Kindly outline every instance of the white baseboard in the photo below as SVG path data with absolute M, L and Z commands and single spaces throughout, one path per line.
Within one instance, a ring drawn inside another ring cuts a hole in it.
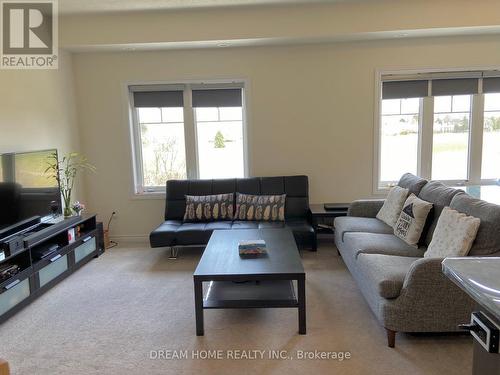
M 112 235 L 114 236 L 110 236 L 110 239 L 119 243 L 119 242 L 136 243 L 149 243 L 149 235 Z

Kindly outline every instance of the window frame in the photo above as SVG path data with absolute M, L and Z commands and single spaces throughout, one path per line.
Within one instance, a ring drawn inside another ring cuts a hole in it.
M 500 70 L 499 66 L 475 67 L 439 69 L 407 69 L 385 70 L 377 69 L 375 73 L 374 112 L 374 149 L 372 190 L 374 195 L 384 195 L 393 184 L 398 182 L 389 181 L 387 187 L 380 186 L 386 181 L 380 181 L 381 139 L 382 90 L 382 77 L 386 75 L 404 75 L 413 76 L 418 74 L 435 73 L 449 73 L 469 71 L 489 71 Z M 484 95 L 482 91 L 482 78 L 479 78 L 479 94 L 471 94 L 471 102 L 468 161 L 467 169 L 468 180 L 439 180 L 444 183 L 451 186 L 490 185 L 496 185 L 496 179 L 481 179 L 482 149 L 484 122 Z M 432 96 L 422 98 L 421 116 L 419 126 L 419 140 L 417 160 L 417 174 L 429 180 L 431 179 L 432 169 L 433 129 L 434 119 L 434 100 Z M 431 87 L 429 82 L 429 93 Z
M 132 179 L 131 199 L 164 199 L 166 192 L 165 186 L 144 187 L 142 148 L 140 137 L 140 127 L 137 110 L 134 106 L 133 93 L 137 91 L 157 91 L 177 89 L 183 90 L 184 100 L 184 130 L 186 161 L 186 171 L 187 179 L 199 179 L 196 131 L 195 110 L 192 104 L 192 90 L 201 87 L 206 87 L 211 89 L 222 88 L 242 88 L 242 115 L 243 149 L 244 177 L 248 177 L 249 173 L 248 132 L 248 112 L 250 83 L 248 79 L 235 78 L 235 79 L 208 80 L 160 81 L 128 81 L 122 83 L 122 89 L 126 110 L 126 116 L 129 126 L 129 138 L 131 154 Z

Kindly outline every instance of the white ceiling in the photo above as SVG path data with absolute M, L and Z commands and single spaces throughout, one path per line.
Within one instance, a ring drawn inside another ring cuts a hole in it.
M 59 12 L 62 14 L 76 14 L 89 13 L 112 12 L 135 11 L 186 9 L 209 7 L 214 7 L 264 5 L 278 5 L 295 4 L 318 3 L 333 3 L 353 0 L 59 0 Z

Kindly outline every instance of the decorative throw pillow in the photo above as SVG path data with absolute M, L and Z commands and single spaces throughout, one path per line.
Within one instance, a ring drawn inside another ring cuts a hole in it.
M 394 234 L 410 245 L 417 246 L 426 222 L 427 217 L 434 204 L 420 199 L 413 193 L 406 199 L 403 208 L 394 228 Z
M 424 257 L 442 258 L 452 256 L 466 256 L 470 249 L 475 238 L 480 225 L 480 219 L 462 213 L 445 206 L 439 218 L 431 241 L 427 250 L 424 255 Z
M 390 190 L 388 195 L 382 207 L 377 214 L 376 217 L 377 218 L 393 228 L 394 228 L 397 221 L 401 212 L 403 205 L 408 195 L 409 191 L 408 189 L 397 186 L 393 186 Z
M 186 208 L 183 221 L 187 222 L 201 222 L 221 220 L 221 221 L 233 219 L 234 193 L 226 193 L 228 194 L 223 194 L 200 196 L 194 196 L 186 195 Z
M 235 220 L 262 221 L 285 221 L 285 208 L 286 194 L 280 195 L 252 195 L 236 193 L 236 205 Z

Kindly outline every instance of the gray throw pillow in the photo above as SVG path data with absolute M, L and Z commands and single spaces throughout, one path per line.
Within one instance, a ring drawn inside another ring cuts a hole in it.
M 236 205 L 235 220 L 256 221 L 285 221 L 285 210 L 286 194 L 278 195 L 253 195 L 236 193 Z
M 199 222 L 233 220 L 234 200 L 234 193 L 226 193 L 228 194 L 223 194 L 199 196 L 194 196 L 186 195 L 186 207 L 183 222 Z
M 429 213 L 433 206 L 433 204 L 420 199 L 414 194 L 410 194 L 403 206 L 403 208 L 394 228 L 394 234 L 410 245 L 417 246 L 426 222 Z

